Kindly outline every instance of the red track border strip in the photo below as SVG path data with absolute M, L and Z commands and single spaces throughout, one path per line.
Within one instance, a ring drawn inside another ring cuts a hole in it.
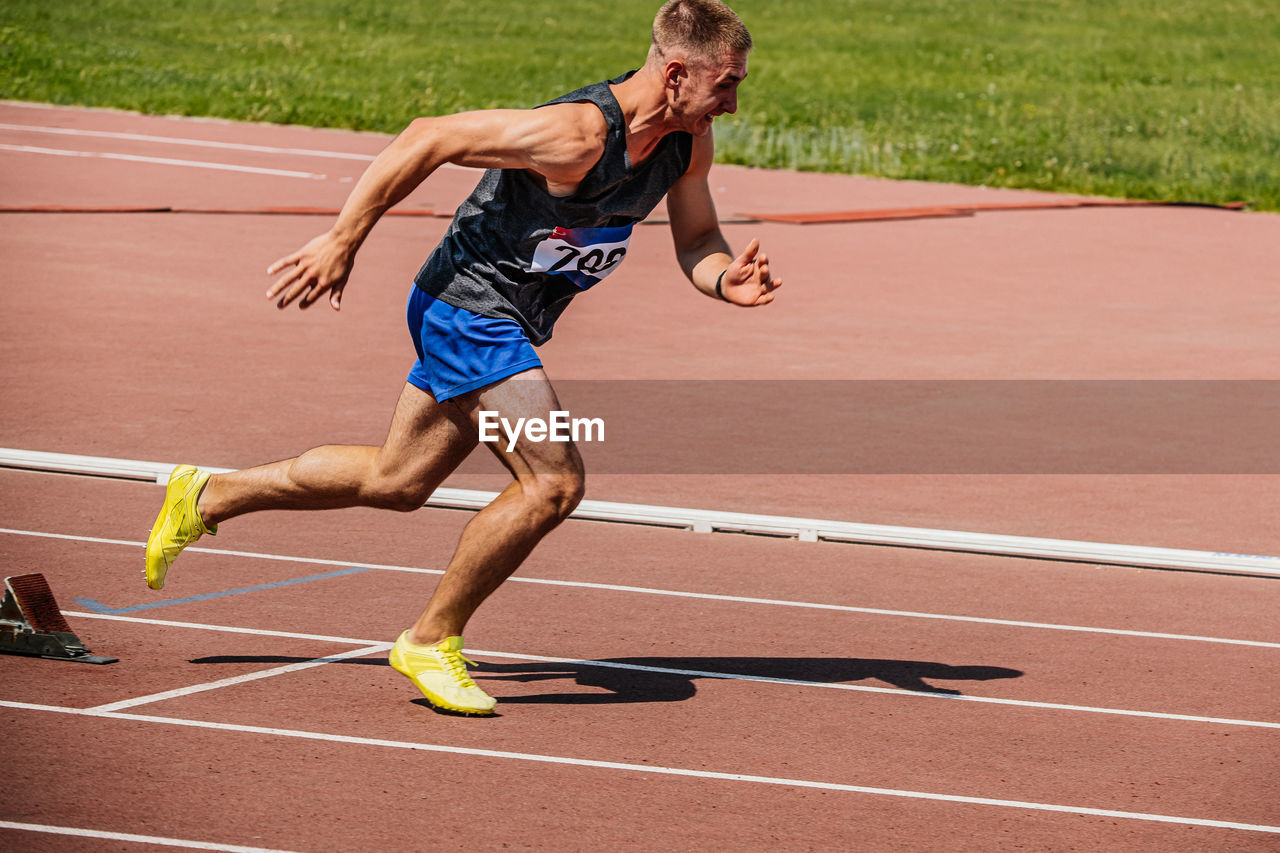
M 1237 211 L 1246 208 L 1246 202 L 1232 202 L 1219 205 L 1125 199 L 1066 199 L 1034 202 L 998 202 L 963 205 L 933 206 L 879 209 L 788 213 L 749 213 L 743 215 L 760 221 L 800 224 L 815 224 L 902 220 L 909 219 L 970 217 L 980 212 L 1027 211 L 1050 209 L 1073 209 L 1091 207 L 1180 206 L 1194 206 Z

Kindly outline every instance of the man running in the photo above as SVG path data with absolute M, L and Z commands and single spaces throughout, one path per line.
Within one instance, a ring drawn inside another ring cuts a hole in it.
M 589 85 L 533 110 L 491 110 L 416 119 L 372 162 L 351 193 L 332 228 L 267 269 L 276 278 L 266 295 L 279 305 L 306 307 L 326 297 L 337 311 L 358 249 L 379 218 L 446 162 L 488 170 L 416 277 L 407 313 L 417 355 L 382 446 L 321 446 L 288 460 L 218 476 L 184 465 L 174 470 L 145 554 L 147 584 L 159 590 L 179 551 L 230 518 L 261 510 L 309 510 L 361 506 L 416 510 L 477 446 L 479 412 L 496 412 L 511 422 L 560 409 L 534 348 L 550 338 L 553 324 L 573 296 L 608 276 L 626 256 L 631 230 L 666 196 L 676 255 L 687 278 L 704 294 L 742 307 L 768 304 L 779 285 L 755 239 L 735 258 L 720 230 L 707 178 L 713 157 L 712 124 L 717 115 L 736 112 L 738 86 L 746 76 L 751 37 L 735 13 L 718 0 L 669 0 L 658 13 L 645 66 L 614 80 Z M 576 508 L 584 489 L 582 460 L 572 442 L 533 442 L 523 435 L 512 446 L 489 444 L 514 480 L 467 524 L 443 576 L 419 619 L 399 637 L 390 654 L 391 665 L 411 679 L 435 707 L 458 713 L 491 714 L 496 703 L 468 677 L 461 633 L 476 608 L 512 574 L 537 543 Z

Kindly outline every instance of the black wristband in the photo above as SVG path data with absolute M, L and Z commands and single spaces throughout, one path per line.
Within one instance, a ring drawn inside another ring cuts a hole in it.
M 724 276 L 727 271 L 727 266 L 726 269 L 720 273 L 716 283 L 715 292 L 716 297 L 723 301 L 728 301 L 724 295 L 722 289 L 722 284 Z

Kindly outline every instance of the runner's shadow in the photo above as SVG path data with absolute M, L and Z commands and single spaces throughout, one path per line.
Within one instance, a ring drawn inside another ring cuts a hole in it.
M 731 676 L 829 684 L 875 681 L 907 691 L 962 696 L 960 690 L 935 685 L 926 680 L 951 681 L 980 681 L 1023 676 L 1020 670 L 989 666 L 959 666 L 933 662 L 847 658 L 781 658 L 741 657 L 673 658 L 646 657 L 611 659 L 580 663 L 481 663 L 472 673 L 477 682 L 502 681 L 530 683 L 572 680 L 575 685 L 609 692 L 547 692 L 501 697 L 502 704 L 598 704 L 684 701 L 695 696 L 697 679 Z
M 480 663 L 470 672 L 478 683 L 503 681 L 524 684 L 568 681 L 593 692 L 559 690 L 559 685 L 547 684 L 552 691 L 500 697 L 501 704 L 605 704 L 685 701 L 695 696 L 697 679 L 733 677 L 827 684 L 842 684 L 869 681 L 911 692 L 963 696 L 960 690 L 933 684 L 929 681 L 980 681 L 1021 677 L 1022 671 L 1002 667 L 899 660 L 844 658 L 685 657 L 636 657 L 577 662 Z M 190 660 L 197 664 L 242 663 L 292 664 L 306 662 L 313 658 L 272 655 L 220 655 Z M 390 666 L 385 656 L 335 660 L 336 665 Z

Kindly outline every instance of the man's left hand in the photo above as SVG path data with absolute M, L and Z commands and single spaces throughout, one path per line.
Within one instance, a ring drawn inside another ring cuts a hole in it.
M 760 250 L 759 239 L 752 239 L 744 251 L 731 262 L 720 281 L 720 290 L 725 301 L 744 307 L 753 307 L 768 304 L 774 300 L 774 292 L 782 285 L 782 280 L 771 276 L 767 255 Z

